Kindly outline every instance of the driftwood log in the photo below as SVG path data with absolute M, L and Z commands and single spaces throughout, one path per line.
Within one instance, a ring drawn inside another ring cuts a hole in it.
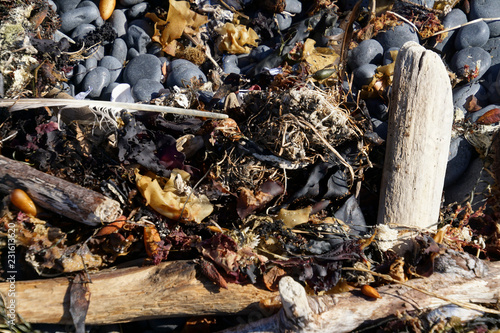
M 8 193 L 17 188 L 24 190 L 31 198 L 35 203 L 41 207 L 59 214 L 76 221 L 90 225 L 97 225 L 103 222 L 114 221 L 121 215 L 122 211 L 118 202 L 107 197 L 101 194 L 64 180 L 47 174 L 37 170 L 23 163 L 0 156 L 0 192 Z
M 453 118 L 453 105 L 450 81 L 445 66 L 437 54 L 413 42 L 408 42 L 401 49 L 396 60 L 392 92 L 389 104 L 389 111 L 388 133 L 379 207 L 378 224 L 397 224 L 427 228 L 437 223 L 439 217 L 440 207 L 448 156 Z

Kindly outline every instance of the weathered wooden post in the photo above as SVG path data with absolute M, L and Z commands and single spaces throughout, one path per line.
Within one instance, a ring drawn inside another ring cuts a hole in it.
M 452 89 L 445 66 L 437 54 L 413 42 L 408 42 L 401 48 L 396 61 L 392 92 L 389 104 L 389 119 L 385 161 L 383 172 L 378 218 L 379 225 L 393 223 L 424 228 L 430 227 L 438 221 L 451 135 L 453 115 Z

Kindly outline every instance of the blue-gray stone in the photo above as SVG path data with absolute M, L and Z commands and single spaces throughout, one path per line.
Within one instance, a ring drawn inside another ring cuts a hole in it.
M 87 72 L 89 72 L 94 69 L 98 66 L 98 60 L 94 57 L 90 57 L 85 60 L 85 66 L 87 70 Z
M 4 96 L 5 91 L 4 88 L 4 82 L 3 75 L 4 74 L 0 73 L 0 98 L 3 98 Z
M 73 81 L 75 85 L 79 85 L 83 80 L 86 74 L 87 74 L 87 70 L 85 66 L 84 65 L 79 63 L 73 69 L 73 74 L 72 81 Z
M 74 9 L 77 7 L 81 0 L 56 0 L 55 3 L 56 4 L 60 14 L 65 13 Z
M 113 82 L 104 88 L 101 94 L 101 99 L 106 101 L 110 101 L 111 99 L 111 94 L 114 88 L 120 84 L 117 82 Z
M 286 0 L 286 2 L 285 11 L 286 11 L 293 14 L 297 14 L 301 13 L 302 9 L 302 4 L 300 1 L 296 0 Z
M 456 182 L 463 174 L 466 170 L 470 163 L 473 153 L 474 149 L 469 143 L 463 136 L 459 136 L 451 139 L 448 160 L 445 177 L 445 182 L 444 186 L 448 186 Z
M 472 20 L 480 18 L 496 18 L 500 17 L 500 1 L 496 0 L 475 0 L 470 2 L 470 9 L 469 18 Z M 488 23 L 489 28 L 491 37 L 496 37 L 500 36 L 500 21 L 492 21 Z
M 412 2 L 418 5 L 424 6 L 431 9 L 433 8 L 435 0 L 409 0 Z
M 154 80 L 146 79 L 140 79 L 132 88 L 132 95 L 136 101 L 144 101 L 149 102 L 154 96 L 156 94 L 162 89 L 163 89 L 163 85 L 159 82 Z
M 149 19 L 135 19 L 129 22 L 129 27 L 134 26 L 140 27 L 141 29 L 145 31 L 148 36 L 153 36 L 154 34 L 154 23 Z
M 123 67 L 121 62 L 116 58 L 112 56 L 106 56 L 100 61 L 99 66 L 101 66 L 107 68 L 110 74 L 110 83 L 115 82 L 118 78 L 121 72 Z
M 356 68 L 353 72 L 354 77 L 353 81 L 355 85 L 359 88 L 362 88 L 362 86 L 369 84 L 372 80 L 377 68 L 377 65 L 371 64 L 366 64 Z
M 187 60 L 183 59 L 174 59 L 170 64 L 169 72 L 167 78 L 166 82 L 166 86 L 171 87 L 175 86 L 184 87 L 191 85 L 191 79 L 198 79 L 203 82 L 207 82 L 207 79 L 204 73 L 194 64 Z
M 276 16 L 275 15 L 277 21 L 278 27 L 282 31 L 287 29 L 291 26 L 292 22 L 292 17 L 290 16 L 291 15 L 278 13 Z
M 104 46 L 100 45 L 95 45 L 94 47 L 90 48 L 85 51 L 84 55 L 88 57 L 94 58 L 99 61 L 100 60 L 104 57 L 105 51 L 105 50 Z
M 495 104 L 500 104 L 500 83 L 499 79 L 500 69 L 500 37 L 496 37 L 494 38 L 490 38 L 486 44 L 482 48 L 486 50 L 490 54 L 491 58 L 491 65 L 483 77 L 485 87 L 487 87 L 489 94 L 489 99 L 490 103 Z
M 198 94 L 199 94 L 198 98 L 201 102 L 205 104 L 209 104 L 213 98 L 214 94 L 212 91 L 199 91 Z
M 85 91 L 92 87 L 92 90 L 88 96 L 92 98 L 98 98 L 101 94 L 102 90 L 110 83 L 110 74 L 107 68 L 101 67 L 99 66 L 87 73 L 82 83 L 82 90 Z
M 119 0 L 120 4 L 125 7 L 130 7 L 135 5 L 144 1 L 145 0 Z
M 490 104 L 492 105 L 489 105 L 476 112 L 470 113 L 468 113 L 466 118 L 469 122 L 474 123 L 482 116 L 487 112 L 495 108 L 500 109 L 500 105 Z
M 396 60 L 392 58 L 391 52 L 394 51 L 399 51 L 399 48 L 398 48 L 392 47 L 394 48 L 390 48 L 384 52 L 382 62 L 383 65 L 387 65 L 392 63 Z
M 142 54 L 130 60 L 124 70 L 123 75 L 123 80 L 133 86 L 141 79 L 149 79 L 160 82 L 162 76 L 161 67 L 161 62 L 156 56 L 148 54 Z
M 250 57 L 257 61 L 260 61 L 267 57 L 267 56 L 273 52 L 273 51 L 269 46 L 265 45 L 260 45 L 256 47 L 250 52 Z M 243 65 L 241 64 L 238 62 L 239 65 Z M 240 58 L 239 61 L 241 61 Z
M 373 39 L 369 39 L 363 41 L 355 48 L 350 52 L 348 59 L 348 64 L 352 71 L 353 70 L 363 65 L 367 64 L 371 64 L 380 65 L 384 51 L 382 45 L 377 41 Z
M 388 116 L 388 107 L 387 105 L 382 99 L 378 98 L 369 98 L 364 100 L 367 108 L 371 117 L 373 118 L 373 117 L 383 121 L 387 120 Z
M 445 29 L 448 28 L 459 26 L 467 22 L 467 17 L 465 13 L 461 10 L 457 8 L 455 8 L 448 13 L 444 18 L 442 23 Z M 436 44 L 434 47 L 435 50 L 445 53 L 449 53 L 454 50 L 454 45 L 456 33 L 456 30 L 452 30 L 447 33 L 447 35 L 442 42 Z
M 344 30 L 338 27 L 334 26 L 329 26 L 331 27 L 326 28 L 323 35 L 321 37 L 321 46 L 327 46 L 333 37 L 334 38 L 338 40 L 339 40 L 340 36 L 344 33 Z
M 478 104 L 483 105 L 487 105 L 488 97 L 488 92 L 483 85 L 477 82 L 471 84 L 467 84 L 461 87 L 453 89 L 453 101 L 454 107 L 460 109 L 464 115 L 466 111 L 465 106 L 467 100 L 470 96 L 474 95 L 477 99 Z
M 454 45 L 457 51 L 468 47 L 480 47 L 486 44 L 489 38 L 490 34 L 489 27 L 484 21 L 480 21 L 473 24 L 471 24 L 461 27 L 456 34 L 455 41 Z
M 491 64 L 491 58 L 488 52 L 483 49 L 479 47 L 470 47 L 461 50 L 455 53 L 451 60 L 450 64 L 450 68 L 454 71 L 457 76 L 462 78 L 466 77 L 470 79 L 475 81 L 481 78 L 486 72 L 489 68 Z M 474 73 L 477 71 L 477 74 Z
M 136 25 L 132 25 L 127 29 L 127 33 L 125 37 L 125 40 L 128 46 L 137 50 L 141 54 L 147 53 L 147 46 L 151 41 L 151 37 L 140 27 Z
M 96 5 L 92 6 L 86 6 L 74 9 L 66 12 L 60 16 L 61 22 L 61 28 L 60 28 L 62 32 L 67 33 L 71 31 L 78 26 L 82 24 L 88 24 L 95 20 L 100 14 L 98 9 Z
M 123 39 L 119 38 L 116 38 L 113 42 L 113 44 L 111 50 L 110 55 L 116 58 L 117 59 L 123 64 L 127 58 L 127 54 L 128 50 L 126 43 Z
M 231 73 L 240 74 L 240 69 L 238 66 L 238 57 L 235 55 L 226 55 L 225 57 L 224 55 L 222 62 L 224 73 L 229 74 Z
M 101 27 L 103 26 L 105 22 L 102 18 L 101 16 L 97 17 L 92 23 L 97 27 Z
M 385 140 L 387 139 L 388 129 L 388 124 L 386 121 L 382 121 L 376 118 L 375 118 L 370 119 L 372 120 L 373 128 L 374 132 L 378 134 L 381 139 Z
M 127 19 L 125 14 L 123 10 L 119 9 L 115 9 L 112 14 L 108 20 L 111 24 L 113 28 L 116 32 L 117 33 L 117 37 L 121 37 L 125 35 L 127 31 L 128 25 Z
M 152 44 L 151 42 L 147 48 L 147 52 L 148 54 L 152 54 L 158 57 L 161 57 L 165 55 L 165 53 L 162 49 L 162 45 L 160 43 L 154 42 Z
M 393 47 L 397 48 L 401 48 L 405 43 L 409 41 L 413 41 L 419 44 L 419 38 L 417 33 L 408 23 L 404 23 L 401 25 L 399 25 L 382 32 L 378 33 L 375 38 L 382 46 L 386 50 Z
M 71 38 L 77 41 L 80 41 L 86 35 L 90 32 L 95 30 L 97 28 L 92 24 L 81 24 L 72 31 Z
M 135 5 L 128 9 L 126 13 L 127 17 L 132 20 L 140 17 L 144 17 L 144 16 L 147 12 L 149 8 L 149 4 L 147 2 L 143 2 Z
M 141 54 L 134 48 L 129 48 L 127 54 L 127 58 L 130 60 L 135 58 Z

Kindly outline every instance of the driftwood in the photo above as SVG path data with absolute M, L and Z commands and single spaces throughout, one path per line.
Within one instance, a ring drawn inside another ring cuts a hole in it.
M 378 217 L 378 224 L 388 224 L 392 223 L 427 228 L 437 223 L 439 216 L 441 200 L 450 142 L 453 117 L 453 106 L 450 81 L 445 67 L 438 55 L 413 42 L 408 42 L 401 49 L 396 60 L 393 86 L 389 106 L 389 118 L 386 154 L 384 166 Z
M 122 211 L 118 202 L 96 192 L 56 177 L 41 172 L 23 163 L 0 156 L 0 192 L 8 193 L 14 189 L 18 188 L 26 191 L 33 201 L 39 206 L 79 222 L 91 225 L 97 225 L 104 221 L 114 221 L 121 215 Z

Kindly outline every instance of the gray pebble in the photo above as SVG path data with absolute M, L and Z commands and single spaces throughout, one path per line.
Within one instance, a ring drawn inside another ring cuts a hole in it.
M 108 20 L 112 25 L 113 29 L 117 32 L 117 37 L 121 37 L 125 35 L 127 31 L 128 25 L 126 16 L 123 10 L 119 9 L 115 9 L 112 14 L 110 18 Z
M 94 69 L 98 66 L 98 60 L 94 57 L 90 57 L 85 60 L 85 65 L 87 72 L 89 72 Z
M 144 16 L 147 12 L 149 8 L 149 4 L 147 2 L 143 2 L 135 5 L 128 9 L 126 13 L 127 17 L 132 20 L 140 17 L 144 17 Z
M 484 86 L 477 82 L 473 82 L 475 83 L 465 85 L 461 87 L 453 89 L 453 103 L 455 108 L 457 108 L 463 112 L 464 115 L 466 111 L 465 105 L 468 98 L 473 95 L 477 98 L 479 105 L 486 105 L 488 100 L 488 93 Z
M 110 101 L 111 99 L 111 95 L 112 91 L 120 84 L 117 82 L 113 82 L 104 88 L 101 94 L 101 99 L 103 100 Z
M 147 51 L 147 45 L 151 42 L 151 38 L 140 26 L 132 25 L 127 29 L 127 33 L 125 37 L 125 40 L 128 46 L 137 50 L 141 54 L 145 54 Z
M 479 21 L 479 22 L 472 24 L 464 26 L 457 31 L 456 35 L 454 44 L 457 51 L 469 47 L 480 47 L 484 45 L 489 40 L 490 32 L 488 26 L 484 21 Z
M 463 174 L 466 170 L 470 163 L 474 149 L 469 143 L 463 136 L 459 136 L 452 139 L 450 143 L 450 147 L 445 177 L 445 186 L 449 186 L 457 181 Z
M 329 26 L 331 27 L 326 28 L 323 35 L 321 37 L 321 46 L 328 46 L 328 45 L 333 37 L 334 38 L 338 39 L 340 35 L 344 34 L 344 30 L 338 27 L 334 26 Z
M 411 0 L 411 2 L 412 2 L 419 5 L 424 6 L 431 9 L 433 8 L 435 0 Z
M 471 123 L 475 123 L 477 120 L 487 112 L 491 110 L 496 108 L 500 108 L 500 105 L 491 104 L 493 105 L 489 105 L 476 112 L 470 113 L 467 114 L 467 118 Z
M 149 79 L 160 82 L 162 76 L 161 67 L 161 62 L 156 56 L 148 54 L 142 54 L 132 59 L 127 65 L 124 70 L 123 76 L 123 80 L 133 86 L 141 79 Z
M 154 34 L 154 26 L 153 22 L 149 19 L 136 19 L 129 22 L 129 27 L 134 26 L 140 27 L 141 29 L 145 31 L 148 36 L 153 36 Z
M 291 26 L 292 22 L 292 18 L 291 16 L 287 14 L 283 14 L 279 13 L 280 14 L 276 14 L 276 19 L 278 24 L 278 28 L 283 31 L 284 30 L 288 29 Z
M 273 50 L 269 47 L 265 45 L 260 45 L 250 51 L 250 57 L 254 59 L 256 61 L 260 61 L 267 57 L 267 56 L 273 52 Z
M 302 9 L 302 4 L 300 1 L 296 0 L 286 0 L 286 2 L 285 11 L 286 11 L 293 14 L 297 14 L 301 13 Z
M 92 22 L 96 27 L 101 27 L 103 26 L 105 22 L 100 15 L 97 19 Z
M 378 65 L 381 63 L 382 57 L 384 50 L 381 44 L 377 41 L 373 39 L 363 40 L 356 48 L 354 48 L 351 52 L 348 58 L 348 64 L 352 71 L 353 70 L 365 64 L 373 64 Z
M 66 12 L 60 16 L 61 22 L 61 31 L 65 33 L 69 32 L 78 26 L 82 24 L 88 24 L 95 20 L 100 14 L 98 9 L 96 5 L 92 6 L 86 6 L 74 9 Z
M 86 35 L 90 32 L 95 30 L 97 28 L 92 24 L 81 24 L 72 31 L 71 38 L 77 41 L 80 41 Z
M 489 99 L 490 103 L 495 104 L 500 104 L 500 80 L 498 80 L 500 72 L 500 37 L 496 37 L 494 38 L 490 38 L 486 44 L 482 48 L 486 50 L 490 54 L 491 58 L 491 65 L 487 72 L 484 74 L 483 78 L 485 87 L 487 87 L 489 94 Z
M 135 5 L 139 3 L 141 3 L 145 0 L 119 0 L 120 4 L 125 7 L 130 7 Z
M 372 80 L 377 68 L 377 65 L 371 64 L 366 64 L 359 67 L 353 71 L 354 78 L 353 81 L 355 85 L 359 88 L 362 88 L 362 86 L 369 84 Z
M 148 54 L 152 54 L 158 57 L 161 57 L 165 55 L 165 53 L 162 49 L 162 47 L 160 43 L 154 42 L 152 43 L 150 43 L 147 48 L 147 52 Z
M 442 23 L 445 29 L 461 25 L 467 22 L 467 17 L 465 13 L 461 10 L 457 8 L 455 8 L 448 13 L 444 18 Z M 452 30 L 447 33 L 447 35 L 442 42 L 436 44 L 434 47 L 435 50 L 446 53 L 450 52 L 454 49 L 454 45 L 456 30 Z
M 455 53 L 450 63 L 450 67 L 455 73 L 459 77 L 468 77 L 472 80 L 477 80 L 481 78 L 491 65 L 491 58 L 488 52 L 478 47 L 470 47 L 461 50 Z M 473 74 L 477 68 L 477 74 Z
M 383 65 L 387 65 L 392 63 L 396 60 L 393 60 L 391 53 L 393 51 L 399 51 L 399 48 L 392 47 L 394 48 L 390 48 L 384 52 L 383 57 L 382 63 Z
M 65 13 L 74 9 L 77 7 L 81 0 L 54 0 L 55 4 L 56 4 L 60 14 Z
M 130 60 L 135 58 L 141 54 L 134 48 L 129 48 L 127 54 L 127 58 Z
M 145 101 L 147 102 L 151 100 L 154 94 L 157 94 L 160 90 L 164 88 L 160 82 L 154 80 L 146 79 L 141 79 L 133 86 L 132 91 L 133 98 L 137 101 Z
M 377 34 L 376 39 L 382 46 L 386 50 L 393 47 L 397 48 L 401 48 L 405 43 L 409 41 L 413 41 L 419 44 L 419 38 L 417 33 L 408 23 L 404 23 L 401 25 L 399 25 Z
M 470 9 L 469 18 L 472 20 L 479 18 L 495 18 L 500 17 L 500 1 L 496 0 L 475 0 L 470 2 Z M 500 36 L 500 21 L 492 21 L 488 23 L 490 31 L 490 37 L 496 37 Z
M 82 90 L 85 91 L 92 87 L 92 90 L 88 96 L 92 98 L 98 98 L 101 94 L 102 90 L 110 83 L 110 74 L 107 68 L 101 67 L 99 66 L 87 73 L 82 83 Z
M 182 87 L 186 87 L 191 84 L 191 79 L 194 78 L 199 79 L 203 82 L 207 82 L 207 79 L 204 73 L 194 64 L 184 59 L 176 59 L 171 62 L 169 67 L 169 71 L 166 82 L 166 86 L 170 87 L 177 86 Z
M 388 107 L 387 105 L 382 99 L 378 98 L 369 98 L 364 100 L 366 104 L 368 110 L 371 117 L 374 117 L 378 119 L 383 121 L 387 120 L 388 116 Z
M 105 48 L 101 45 L 97 45 L 93 47 L 88 49 L 84 54 L 85 56 L 97 59 L 98 61 L 102 59 L 104 56 L 105 52 Z
M 226 55 L 225 57 L 224 55 L 222 62 L 224 73 L 229 74 L 231 73 L 240 74 L 240 69 L 238 66 L 238 57 L 235 55 Z
M 115 82 L 118 78 L 121 72 L 123 67 L 121 62 L 116 58 L 112 56 L 106 56 L 100 61 L 99 66 L 101 66 L 107 68 L 110 74 L 110 82 Z
M 375 133 L 377 133 L 381 139 L 385 140 L 387 139 L 388 129 L 388 124 L 386 121 L 382 121 L 378 119 L 374 118 L 372 118 L 373 129 Z
M 83 80 L 86 74 L 87 74 L 87 70 L 85 66 L 82 64 L 77 64 L 73 69 L 73 74 L 72 81 L 73 81 L 75 85 L 79 85 Z
M 111 50 L 110 55 L 116 58 L 117 59 L 123 64 L 127 58 L 127 54 L 128 50 L 126 43 L 123 39 L 119 38 L 116 38 L 113 42 L 113 44 Z

